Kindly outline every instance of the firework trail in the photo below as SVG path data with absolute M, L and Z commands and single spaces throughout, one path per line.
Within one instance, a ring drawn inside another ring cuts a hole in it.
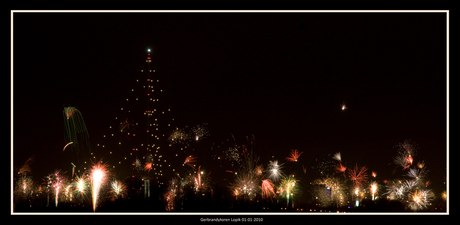
M 276 182 L 277 181 L 284 177 L 284 173 L 281 170 L 283 164 L 278 164 L 278 161 L 276 160 L 272 161 L 269 161 L 268 170 L 270 174 L 268 178 Z
M 368 176 L 366 172 L 367 171 L 367 167 L 364 166 L 360 168 L 358 168 L 357 163 L 354 169 L 349 170 L 349 176 L 351 180 L 355 185 L 356 186 L 361 186 L 367 182 L 368 178 Z
M 71 148 L 75 153 L 79 154 L 81 149 L 88 149 L 89 153 L 91 153 L 91 150 L 89 142 L 89 135 L 84 121 L 80 111 L 73 107 L 65 107 L 63 112 L 64 118 L 64 128 L 66 133 L 65 136 L 65 143 L 69 143 L 63 148 L 63 152 L 69 144 L 72 142 Z
M 201 166 L 198 167 L 197 178 L 195 178 L 195 181 L 196 185 L 198 191 L 199 187 L 200 189 L 202 184 L 201 181 L 201 174 L 200 170 Z
M 197 161 L 196 162 L 196 157 L 192 156 L 194 155 L 191 155 L 187 156 L 184 162 L 184 164 L 186 164 L 192 168 L 193 169 L 195 168 L 195 164 Z
M 123 132 L 127 130 L 132 124 L 132 123 L 127 120 L 129 119 L 125 119 L 122 123 L 121 121 L 120 124 L 119 128 L 120 132 Z
M 286 157 L 286 160 L 292 162 L 297 162 L 298 160 L 298 159 L 303 152 L 299 152 L 296 148 L 295 150 L 291 150 L 291 151 L 288 157 Z
M 105 164 L 101 164 L 99 161 L 98 163 L 92 166 L 90 180 L 91 178 L 92 193 L 92 197 L 93 209 L 94 213 L 97 206 L 97 202 L 99 195 L 101 189 L 104 184 L 105 180 L 107 176 L 107 165 Z
M 63 150 L 64 152 L 65 150 L 69 145 L 73 144 L 73 142 L 72 142 L 67 143 L 64 147 Z

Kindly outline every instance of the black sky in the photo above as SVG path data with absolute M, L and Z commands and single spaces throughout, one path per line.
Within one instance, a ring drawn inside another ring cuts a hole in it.
M 446 143 L 446 14 L 440 13 L 122 13 L 14 13 L 14 20 L 14 162 L 21 165 L 29 156 L 34 155 L 49 168 L 63 144 L 62 106 L 74 106 L 82 112 L 91 137 L 105 128 L 112 113 L 128 88 L 124 86 L 145 62 L 145 50 L 152 47 L 154 67 L 162 76 L 166 99 L 170 103 L 176 119 L 185 126 L 207 122 L 213 138 L 229 137 L 231 132 L 238 140 L 244 140 L 244 136 L 254 134 L 262 155 L 275 155 L 282 160 L 292 148 L 304 151 L 303 158 L 312 159 L 340 151 L 348 161 L 360 163 L 378 171 L 391 171 L 395 165 L 388 165 L 396 153 L 395 145 L 409 138 L 420 146 L 418 160 L 425 160 L 434 183 L 442 183 L 445 177 Z M 348 108 L 344 113 L 340 109 L 341 102 L 346 102 Z M 43 171 L 43 176 L 52 171 Z

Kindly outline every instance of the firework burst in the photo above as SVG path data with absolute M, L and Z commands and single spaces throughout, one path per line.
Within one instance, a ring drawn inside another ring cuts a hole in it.
M 345 172 L 347 168 L 348 167 L 343 166 L 340 162 L 339 165 L 338 164 L 335 168 L 337 172 L 342 173 L 345 178 L 346 178 L 346 176 Z
M 367 182 L 368 178 L 368 176 L 366 172 L 368 170 L 366 166 L 365 166 L 358 168 L 357 163 L 354 169 L 349 170 L 349 176 L 351 180 L 355 185 L 356 186 L 361 186 Z
M 239 195 L 243 195 L 243 198 L 247 198 L 251 201 L 255 195 L 257 191 L 257 180 L 258 180 L 254 173 L 250 173 L 242 172 L 243 173 L 238 173 L 238 175 L 236 176 L 234 184 L 231 187 L 235 196 L 238 198 Z
M 421 210 L 426 209 L 430 202 L 431 202 L 432 196 L 432 192 L 429 190 L 415 190 L 415 192 L 411 193 L 409 199 L 409 208 L 414 211 L 418 211 Z
M 48 175 L 47 180 L 48 178 L 48 185 L 52 188 L 55 195 L 55 205 L 57 208 L 59 200 L 59 195 L 65 181 L 65 177 L 61 176 L 59 169 L 58 171 L 55 171 L 55 173 Z
M 78 177 L 77 175 L 74 185 L 74 187 L 77 193 L 77 196 L 82 198 L 83 200 L 86 193 L 88 186 L 84 176 L 83 176 Z
M 144 167 L 143 170 L 146 171 L 150 172 L 152 170 L 152 166 L 153 166 L 152 162 L 146 162 Z
M 291 176 L 287 176 L 282 179 L 280 185 L 280 195 L 286 194 L 287 204 L 288 206 L 289 204 L 290 198 L 292 199 L 294 194 L 296 193 L 298 189 L 296 186 L 296 184 L 297 180 L 294 179 L 294 175 L 289 175 Z
M 336 152 L 332 158 L 340 162 L 342 161 L 341 158 L 341 154 L 342 153 L 338 152 L 337 153 Z
M 284 164 L 278 164 L 278 161 L 276 160 L 272 161 L 269 161 L 268 169 L 269 175 L 270 173 L 269 178 L 270 179 L 276 182 L 277 181 L 284 177 L 284 174 L 281 169 L 283 165 Z
M 123 182 L 116 180 L 115 180 L 111 182 L 111 191 L 108 193 L 110 194 L 109 197 L 111 201 L 114 201 L 120 198 L 125 198 L 126 196 L 127 190 L 126 186 Z
M 297 162 L 298 160 L 298 159 L 303 152 L 299 152 L 296 148 L 295 150 L 291 150 L 291 151 L 288 157 L 286 157 L 286 160 L 292 162 Z
M 274 184 L 269 180 L 271 179 L 266 179 L 262 180 L 261 191 L 262 189 L 262 199 L 272 198 L 276 198 L 276 195 L 274 189 Z
M 172 131 L 168 139 L 171 143 L 175 144 L 182 143 L 180 144 L 185 144 L 190 139 L 190 135 L 183 129 L 176 128 L 176 130 Z
M 18 196 L 26 198 L 32 194 L 32 187 L 33 183 L 31 177 L 30 177 L 23 175 L 18 179 L 18 180 L 16 183 L 15 191 L 14 191 L 16 196 Z

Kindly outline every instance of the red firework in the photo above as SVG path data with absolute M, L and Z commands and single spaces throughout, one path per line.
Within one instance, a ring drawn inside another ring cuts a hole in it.
M 186 164 L 191 167 L 194 168 L 195 166 L 196 161 L 196 157 L 192 156 L 194 155 L 191 155 L 187 156 L 184 162 L 184 164 Z
M 346 172 L 347 167 L 343 166 L 340 162 L 339 165 L 338 165 L 334 168 L 338 171 L 336 172 L 340 172 L 343 173 L 343 176 L 346 177 L 345 170 Z
M 150 172 L 150 170 L 151 170 L 153 165 L 152 164 L 151 162 L 146 162 L 145 166 L 144 166 L 143 170 L 146 171 Z
M 297 162 L 298 160 L 298 159 L 303 152 L 299 152 L 296 148 L 295 150 L 291 150 L 290 155 L 289 153 L 289 157 L 286 157 L 286 160 L 292 162 Z
M 276 195 L 274 189 L 274 185 L 269 179 L 266 179 L 262 180 L 262 196 L 263 200 L 265 198 L 273 197 L 272 196 L 276 198 Z
M 349 170 L 349 173 L 348 173 L 351 180 L 355 185 L 356 186 L 360 186 L 366 183 L 368 179 L 368 176 L 366 172 L 369 169 L 365 166 L 358 168 L 357 163 L 354 169 Z

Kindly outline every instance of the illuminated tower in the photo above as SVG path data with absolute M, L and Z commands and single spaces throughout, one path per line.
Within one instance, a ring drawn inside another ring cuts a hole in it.
M 164 92 L 160 87 L 160 77 L 153 67 L 151 50 L 147 49 L 145 68 L 139 70 L 135 75 L 132 83 L 126 83 L 126 96 L 121 103 L 113 117 L 114 121 L 109 127 L 108 133 L 104 134 L 99 144 L 95 147 L 98 148 L 97 158 L 101 158 L 110 165 L 113 174 L 122 179 L 132 178 L 141 180 L 145 198 L 150 196 L 150 185 L 161 185 L 172 176 L 174 176 L 175 168 L 172 162 L 180 162 L 179 155 L 170 144 L 167 139 L 172 130 L 172 123 L 174 120 L 170 115 L 170 109 L 167 104 L 162 101 L 161 96 Z

